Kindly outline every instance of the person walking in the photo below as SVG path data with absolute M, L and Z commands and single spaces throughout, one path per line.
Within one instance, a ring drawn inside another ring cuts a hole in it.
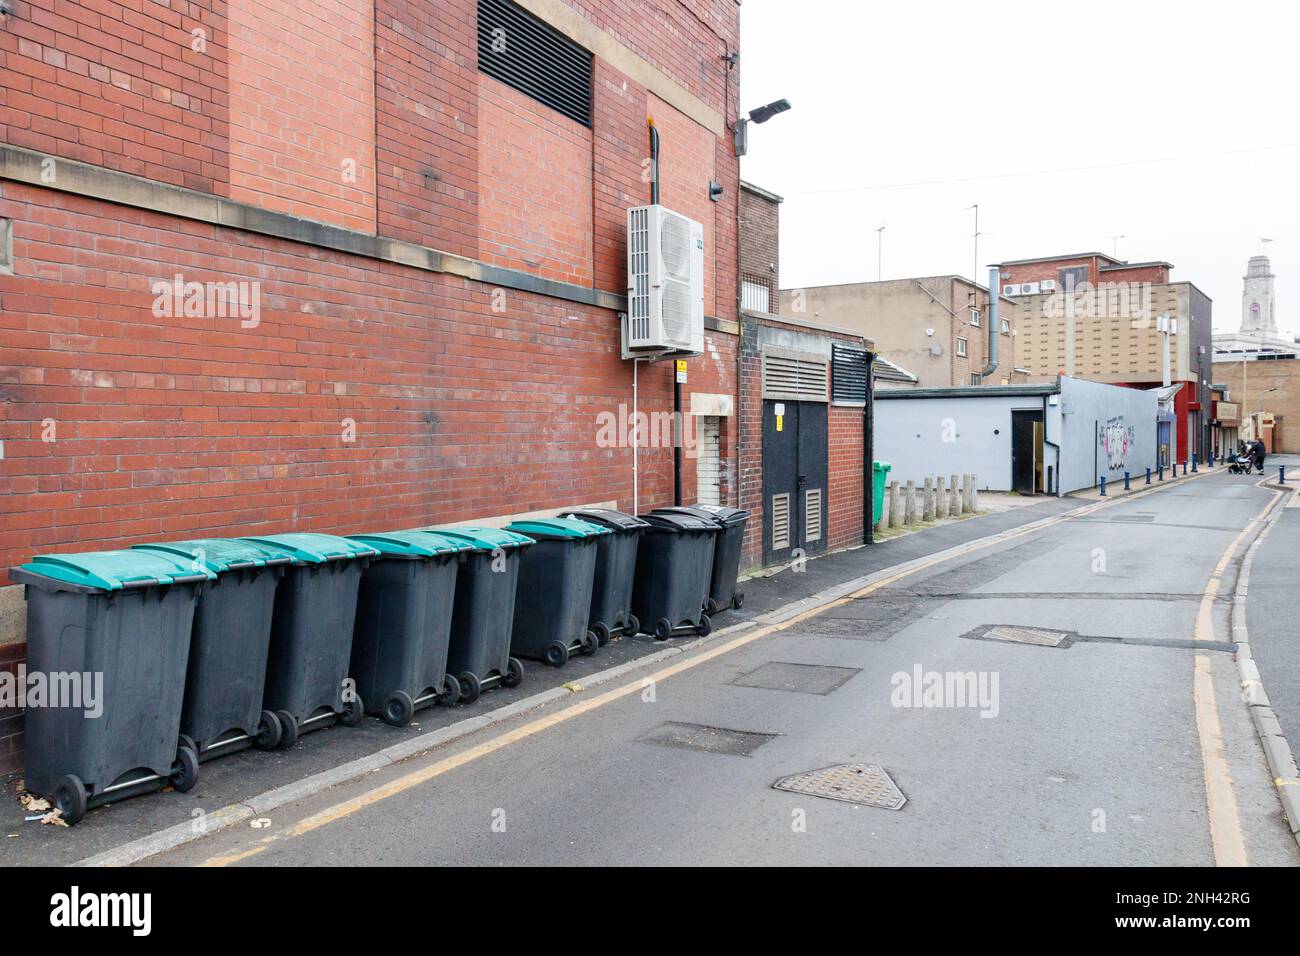
M 1264 474 L 1264 463 L 1266 455 L 1266 449 L 1262 439 L 1256 438 L 1251 444 L 1251 448 L 1255 465 L 1258 473 Z

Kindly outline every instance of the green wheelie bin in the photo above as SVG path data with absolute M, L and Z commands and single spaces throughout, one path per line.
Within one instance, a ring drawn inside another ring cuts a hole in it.
M 360 582 L 364 567 L 379 552 L 362 542 L 327 534 L 311 533 L 289 533 L 247 539 L 291 558 L 277 592 L 265 681 L 264 708 L 275 712 L 282 725 L 281 747 L 293 746 L 300 734 L 332 725 L 337 720 L 350 727 L 360 722 L 365 707 L 350 678 L 351 649 Z
M 177 542 L 137 545 L 133 550 L 166 554 L 212 572 L 216 578 L 201 592 L 194 619 L 180 728 L 182 739 L 193 746 L 202 761 L 254 746 L 267 751 L 280 745 L 284 731 L 275 712 L 263 709 L 264 686 L 277 586 L 291 559 L 286 554 L 243 539 L 196 539 Z
M 611 534 L 608 528 L 577 519 L 548 518 L 515 521 L 506 528 L 537 541 L 521 559 L 511 641 L 512 652 L 558 667 L 566 663 L 571 652 L 578 651 L 585 655 L 594 654 L 600 645 L 598 637 L 588 626 L 593 590 L 599 539 Z
M 28 791 L 48 798 L 68 825 L 78 822 L 89 808 L 171 786 L 184 793 L 196 785 L 199 769 L 198 754 L 180 739 L 180 722 L 194 615 L 201 589 L 216 576 L 189 561 L 162 553 L 119 550 L 94 553 L 39 556 L 10 572 L 11 579 L 23 585 L 27 604 L 27 666 L 30 673 L 46 675 L 48 699 L 37 706 L 28 699 L 25 720 L 25 781 Z

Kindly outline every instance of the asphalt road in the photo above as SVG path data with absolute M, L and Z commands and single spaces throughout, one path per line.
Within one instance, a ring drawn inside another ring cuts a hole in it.
M 1127 500 L 914 572 L 782 630 L 750 629 L 619 683 L 591 691 L 274 812 L 269 818 L 222 831 L 148 861 L 152 864 L 315 865 L 407 864 L 854 864 L 1207 865 L 1235 841 L 1251 864 L 1296 864 L 1298 859 L 1238 685 L 1226 637 L 1233 568 L 1209 606 L 1214 633 L 1196 631 L 1202 594 L 1221 555 L 1272 497 L 1252 481 L 1219 473 Z M 772 789 L 781 777 L 845 763 L 880 765 L 907 799 L 902 809 L 889 810 Z M 970 676 L 985 693 L 963 701 L 952 691 L 930 699 L 907 686 L 918 671 Z M 996 626 L 1048 629 L 1063 637 L 1060 647 L 988 638 Z M 1294 569 L 1294 548 L 1275 559 Z M 1206 677 L 1194 692 L 1197 661 Z

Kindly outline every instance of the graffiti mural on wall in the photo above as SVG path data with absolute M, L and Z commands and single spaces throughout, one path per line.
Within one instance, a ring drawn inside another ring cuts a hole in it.
M 1105 454 L 1109 471 L 1117 471 L 1124 467 L 1128 454 L 1134 443 L 1135 431 L 1133 427 L 1126 424 L 1123 415 L 1109 419 L 1100 426 L 1099 443 Z

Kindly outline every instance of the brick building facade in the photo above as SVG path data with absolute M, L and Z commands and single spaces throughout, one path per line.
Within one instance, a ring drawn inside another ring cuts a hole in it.
M 618 314 L 626 307 L 625 209 L 649 202 L 647 120 L 662 135 L 662 203 L 706 226 L 705 351 L 691 360 L 686 400 L 718 418 L 719 496 L 738 504 L 736 415 L 719 414 L 738 393 L 738 164 L 730 131 L 736 112 L 738 0 L 611 5 L 593 0 L 356 0 L 154 4 L 90 0 L 53 6 L 19 2 L 0 29 L 0 216 L 13 232 L 12 275 L 0 275 L 1 572 L 37 553 L 116 548 L 148 540 L 300 530 L 346 533 L 495 517 L 600 502 L 644 510 L 672 502 L 673 448 L 642 447 L 635 489 L 631 447 L 598 442 L 598 416 L 632 406 L 633 366 L 620 358 Z M 485 6 L 531 19 L 590 64 L 586 122 L 481 69 L 478 17 Z M 0 668 L 23 661 L 21 589 L 0 589 Z M 639 367 L 638 409 L 666 414 L 673 408 L 671 363 Z M 18 765 L 20 714 L 0 712 L 0 772 Z M 694 456 L 683 455 L 686 501 L 697 486 Z

